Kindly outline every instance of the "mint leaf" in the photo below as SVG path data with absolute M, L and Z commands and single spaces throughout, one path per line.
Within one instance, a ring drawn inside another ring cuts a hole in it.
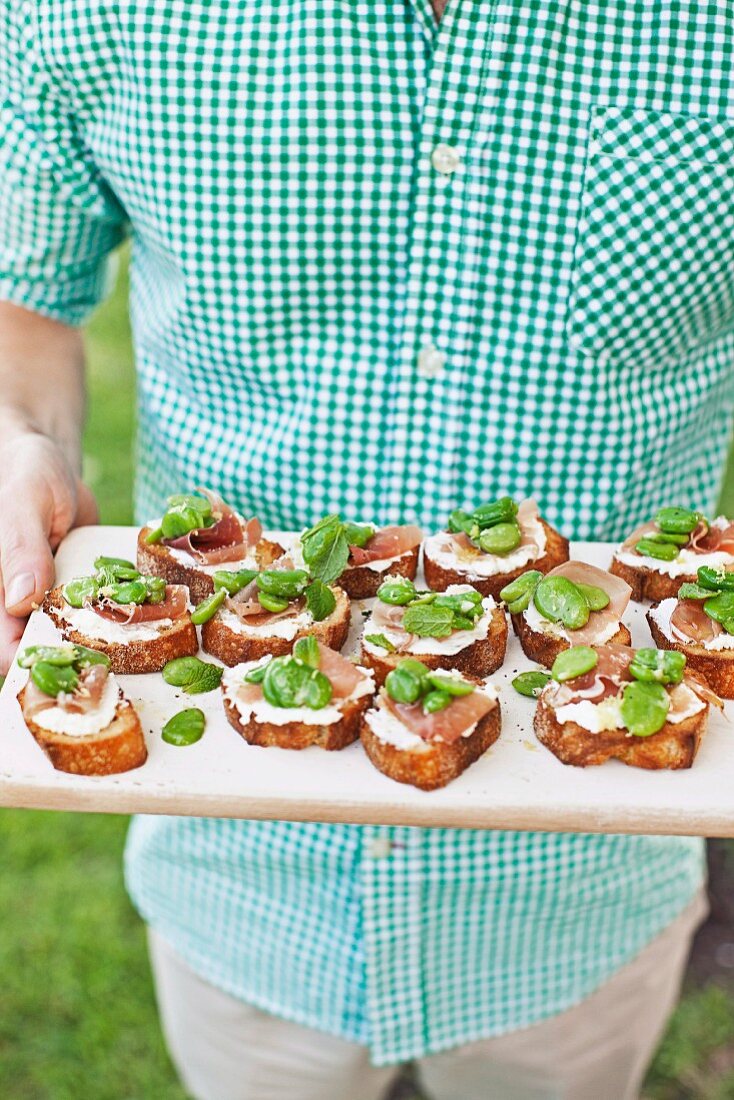
M 454 614 L 450 608 L 438 606 L 434 603 L 410 605 L 407 607 L 403 617 L 403 628 L 408 632 L 419 636 L 441 638 L 447 637 L 452 633 Z
M 396 651 L 396 646 L 382 633 L 376 634 L 365 635 L 365 641 L 384 649 L 386 652 L 391 653 Z
M 315 621 L 319 622 L 329 617 L 334 611 L 336 607 L 336 599 L 331 589 L 320 580 L 314 580 L 305 590 L 306 607 Z
M 203 693 L 211 691 L 218 687 L 222 678 L 223 670 L 220 666 L 205 662 L 196 657 L 181 657 L 169 661 L 162 670 L 163 679 L 171 686 L 179 687 L 189 694 Z
M 349 555 L 349 545 L 343 524 L 338 514 L 332 514 L 325 517 L 301 536 L 301 544 L 303 557 L 313 576 L 327 585 L 336 580 L 347 566 Z

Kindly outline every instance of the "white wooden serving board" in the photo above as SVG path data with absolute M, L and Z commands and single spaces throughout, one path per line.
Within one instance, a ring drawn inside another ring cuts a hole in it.
M 143 768 L 111 777 L 74 777 L 54 770 L 23 724 L 16 696 L 28 673 L 15 666 L 0 693 L 0 805 L 76 811 L 154 813 L 335 822 L 587 832 L 734 836 L 734 727 L 716 711 L 711 714 L 708 733 L 692 770 L 647 772 L 614 762 L 586 769 L 564 766 L 536 740 L 532 728 L 534 702 L 517 695 L 509 682 L 518 671 L 532 667 L 511 631 L 505 665 L 492 678 L 501 690 L 502 732 L 499 741 L 458 779 L 440 791 L 423 792 L 387 779 L 372 766 L 358 743 L 333 754 L 313 747 L 299 752 L 248 746 L 225 721 L 219 691 L 188 698 L 165 683 L 160 675 L 119 677 L 122 688 L 140 712 L 150 755 Z M 59 581 L 89 572 L 95 555 L 103 553 L 135 559 L 136 528 L 90 527 L 76 530 L 64 541 L 56 557 Z M 208 717 L 205 736 L 193 746 L 179 748 L 163 743 L 159 731 L 168 717 L 187 704 L 201 707 Z M 49 618 L 37 611 L 28 624 L 22 644 L 56 641 L 58 636 Z M 605 568 L 610 563 L 611 546 L 579 542 L 573 546 L 573 556 Z M 651 644 L 643 609 L 632 604 L 626 617 L 635 644 Z

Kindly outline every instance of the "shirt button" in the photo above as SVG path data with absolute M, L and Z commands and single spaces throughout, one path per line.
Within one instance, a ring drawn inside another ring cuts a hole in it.
M 369 855 L 374 859 L 380 859 L 385 858 L 391 854 L 392 846 L 391 840 L 387 837 L 374 837 L 369 846 Z
M 461 157 L 456 149 L 446 144 L 438 144 L 434 148 L 431 154 L 431 162 L 435 170 L 442 174 L 447 176 L 452 174 L 460 165 L 461 161 Z
M 433 379 L 440 375 L 446 363 L 446 355 L 434 346 L 430 345 L 425 347 L 419 352 L 417 360 L 418 370 L 421 375 L 428 379 Z

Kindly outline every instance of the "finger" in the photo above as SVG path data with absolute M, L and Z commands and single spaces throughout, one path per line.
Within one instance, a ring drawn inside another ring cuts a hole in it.
M 19 642 L 26 624 L 26 620 L 8 615 L 4 608 L 0 607 L 0 675 L 5 676 L 12 665 Z
M 77 484 L 77 507 L 73 525 L 75 527 L 96 524 L 99 522 L 99 513 L 96 500 L 90 488 L 84 483 L 80 481 Z
M 46 591 L 51 587 L 54 577 L 54 563 L 47 532 L 38 511 L 31 507 L 22 513 L 17 502 L 8 502 L 6 497 L 2 507 L 3 522 L 0 531 L 0 564 L 5 610 L 12 616 L 27 616 L 35 606 L 40 604 Z

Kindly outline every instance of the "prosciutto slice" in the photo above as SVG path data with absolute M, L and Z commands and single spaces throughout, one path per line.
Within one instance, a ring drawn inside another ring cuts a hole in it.
M 94 664 L 80 672 L 80 681 L 74 692 L 68 693 L 62 692 L 56 697 L 45 695 L 30 678 L 24 690 L 24 715 L 31 719 L 37 714 L 55 706 L 69 713 L 79 714 L 90 713 L 99 706 L 109 674 L 109 669 L 106 665 Z
M 365 678 L 365 673 L 343 655 L 319 642 L 318 644 L 320 659 L 319 670 L 331 681 L 334 699 L 341 699 L 348 698 Z
M 636 528 L 623 542 L 620 549 L 625 552 L 631 552 L 636 553 L 636 545 L 641 539 L 658 533 L 657 525 L 653 521 L 649 521 L 644 524 Z
M 587 699 L 597 703 L 618 693 L 621 684 L 632 679 L 628 668 L 636 650 L 630 647 L 616 644 L 608 644 L 595 647 L 598 657 L 597 666 L 589 672 L 561 685 L 556 697 L 556 706 Z
M 534 546 L 540 555 L 540 548 L 534 528 L 539 518 L 539 512 L 537 504 L 533 499 L 525 499 L 519 505 L 516 520 L 520 528 L 521 536 L 520 544 L 516 549 L 526 546 Z M 463 532 L 448 535 L 449 549 L 455 553 L 458 558 L 466 560 L 483 555 L 483 551 L 476 546 Z
M 709 526 L 704 523 L 699 523 L 691 538 L 690 548 L 699 553 L 721 552 L 734 554 L 734 523 L 728 522 L 722 525 L 716 524 Z
M 235 597 L 225 600 L 225 606 L 236 614 L 239 619 L 248 627 L 258 627 L 295 617 L 302 612 L 305 606 L 305 600 L 300 598 L 289 603 L 287 608 L 280 612 L 271 612 L 264 609 L 256 597 L 242 601 L 237 602 Z
M 560 564 L 548 573 L 548 577 L 563 577 L 575 583 L 595 586 L 605 591 L 611 600 L 605 609 L 590 612 L 588 623 L 583 627 L 569 632 L 575 644 L 595 645 L 602 634 L 613 623 L 618 624 L 629 603 L 632 591 L 630 586 L 622 579 L 601 569 L 580 561 L 570 561 Z
M 671 632 L 677 640 L 701 645 L 711 641 L 725 631 L 720 623 L 708 616 L 704 610 L 703 601 L 687 599 L 677 601 L 670 620 Z
M 215 523 L 208 527 L 195 529 L 176 539 L 164 539 L 163 543 L 170 547 L 185 551 L 199 563 L 210 565 L 242 560 L 250 549 L 258 543 L 262 536 L 262 527 L 259 520 L 254 517 L 242 524 L 239 518 L 229 506 L 216 494 L 209 490 L 200 490 L 199 492 L 208 499 L 212 507 L 212 513 L 216 518 Z
M 487 714 L 498 704 L 478 688 L 469 695 L 454 697 L 449 705 L 442 710 L 434 713 L 425 714 L 421 703 L 407 704 L 395 702 L 385 691 L 382 698 L 386 706 L 409 730 L 428 742 L 439 741 L 449 744 L 456 743 L 462 735 Z
M 387 526 L 379 530 L 369 539 L 365 547 L 350 546 L 350 565 L 359 566 L 371 561 L 378 561 L 398 557 L 419 546 L 423 539 L 423 532 L 419 527 L 412 525 Z
M 105 596 L 95 601 L 87 600 L 84 606 L 92 610 L 103 619 L 122 625 L 126 625 L 170 619 L 175 621 L 184 617 L 188 609 L 188 588 L 183 585 L 167 585 L 164 599 L 161 603 L 119 604 Z

